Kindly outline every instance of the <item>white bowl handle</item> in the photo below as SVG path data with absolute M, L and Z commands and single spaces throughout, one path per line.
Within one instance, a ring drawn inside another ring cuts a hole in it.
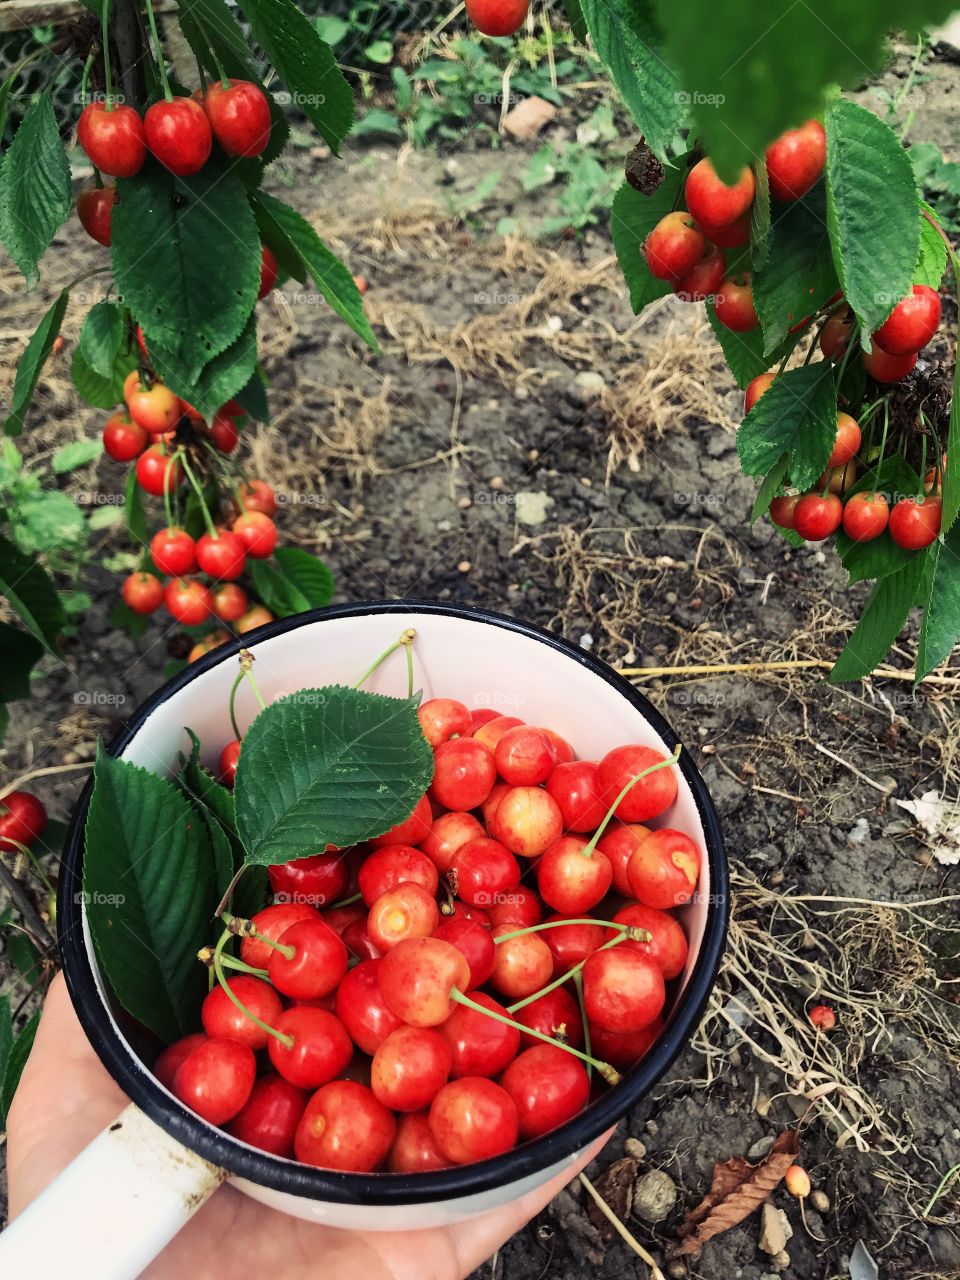
M 131 1103 L 0 1235 L 0 1273 L 7 1276 L 37 1275 L 37 1258 L 45 1258 L 44 1275 L 78 1274 L 104 1280 L 135 1280 L 225 1179 L 226 1173 L 174 1140 Z

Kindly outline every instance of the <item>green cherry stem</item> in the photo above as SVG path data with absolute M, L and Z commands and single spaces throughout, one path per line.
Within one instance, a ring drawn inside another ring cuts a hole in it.
M 539 990 L 509 1006 L 507 1011 L 512 1014 L 517 1012 L 541 997 L 548 994 L 581 973 L 587 961 L 591 957 L 587 957 L 572 968 Z M 617 945 L 629 936 L 629 926 L 621 926 L 618 935 L 598 948 L 592 955 Z M 649 940 L 650 935 L 646 934 L 645 938 L 640 940 Z
M 574 975 L 573 981 L 576 990 L 582 1025 L 585 1053 L 592 1056 L 592 1050 L 589 1024 L 586 1012 L 584 997 L 582 971 Z M 588 1078 L 592 1077 L 592 1067 L 589 1063 L 587 1067 Z
M 260 691 L 252 671 L 254 656 L 249 650 L 244 648 L 239 652 L 239 660 L 242 673 L 247 680 L 262 711 L 266 709 L 266 704 Z
M 572 925 L 594 925 L 605 928 L 610 928 L 632 941 L 647 942 L 652 941 L 652 935 L 646 930 L 633 926 L 628 926 L 602 919 L 592 918 L 575 918 L 549 921 L 527 927 L 498 936 L 494 941 L 498 944 L 514 938 L 547 930 Z
M 357 681 L 353 687 L 355 689 L 360 689 L 365 682 L 382 664 L 385 660 L 399 648 L 403 645 L 407 650 L 410 692 L 412 695 L 412 657 L 410 651 L 410 647 L 415 636 L 415 629 L 409 628 L 403 632 L 399 638 L 380 654 Z
M 362 893 L 359 892 L 351 896 L 333 903 L 327 910 L 331 910 L 346 907 L 362 900 Z
M 242 736 L 238 724 L 235 706 L 237 693 L 240 685 L 243 681 L 245 677 L 245 673 L 241 668 L 232 685 L 229 696 L 229 715 L 232 727 L 236 740 L 242 741 Z
M 101 15 L 101 34 L 102 52 L 104 67 L 105 105 L 107 110 L 112 110 L 112 75 L 110 62 L 109 45 L 110 40 L 109 27 L 110 0 L 103 0 Z
M 450 999 L 485 1016 L 509 1026 L 519 1027 L 524 1033 L 542 1041 L 560 1048 L 595 1068 L 610 1086 L 619 1083 L 620 1075 L 610 1064 L 596 1060 L 572 1046 L 531 1027 L 519 1024 L 513 1019 L 486 1008 L 455 988 L 450 993 Z
M 234 916 L 229 911 L 225 911 L 219 916 L 226 927 L 226 931 L 229 935 L 257 939 L 272 949 L 279 951 L 286 959 L 292 960 L 296 954 L 294 946 L 283 944 L 266 936 L 259 932 L 250 920 Z
M 225 967 L 238 972 L 255 977 L 264 981 L 269 981 L 268 970 L 254 967 L 231 955 L 225 953 L 221 955 L 221 962 Z
M 12 837 L 5 837 L 6 842 L 14 847 L 30 864 L 43 884 L 48 893 L 55 893 L 54 888 L 45 873 L 38 859 L 31 849 L 26 845 Z
M 157 27 L 152 0 L 146 0 L 146 14 L 153 42 L 155 46 L 159 73 L 164 97 L 167 102 L 173 101 L 173 95 L 166 72 L 164 54 Z
M 636 775 L 626 784 L 617 797 L 589 842 L 581 852 L 583 857 L 591 857 L 599 839 L 603 836 L 604 832 L 614 817 L 616 810 L 624 798 L 636 783 L 648 776 L 664 768 L 671 767 L 677 763 L 683 747 L 678 744 L 670 756 L 650 766 Z
M 278 1031 L 251 1012 L 236 995 L 231 988 L 225 976 L 223 949 L 229 939 L 235 935 L 229 927 L 224 929 L 213 953 L 213 968 L 217 979 L 229 998 L 242 1014 L 262 1030 L 268 1033 L 290 1050 L 295 1046 L 293 1038 Z
M 206 501 L 202 486 L 197 479 L 190 464 L 187 459 L 185 449 L 177 452 L 177 456 L 198 499 L 207 532 L 211 538 L 216 540 L 219 536 Z M 166 480 L 169 476 L 169 468 L 165 476 L 165 490 L 167 486 Z

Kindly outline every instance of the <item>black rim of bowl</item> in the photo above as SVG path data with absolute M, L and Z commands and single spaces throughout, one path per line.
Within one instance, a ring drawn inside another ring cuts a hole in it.
M 84 823 L 92 785 L 88 783 L 75 808 L 67 839 L 58 896 L 59 939 L 67 985 L 81 1024 L 99 1058 L 130 1099 L 168 1134 L 216 1165 L 264 1187 L 313 1200 L 359 1205 L 398 1205 L 449 1200 L 479 1194 L 535 1174 L 571 1157 L 619 1120 L 659 1080 L 686 1044 L 699 1022 L 718 970 L 726 939 L 729 879 L 719 819 L 702 777 L 685 751 L 678 765 L 691 790 L 704 829 L 711 891 L 705 931 L 695 968 L 662 1036 L 639 1063 L 624 1073 L 621 1083 L 559 1129 L 492 1159 L 433 1172 L 413 1174 L 342 1173 L 304 1165 L 247 1147 L 172 1100 L 119 1036 L 98 990 L 83 936 L 81 898 Z M 205 671 L 270 638 L 319 621 L 386 613 L 439 615 L 486 624 L 531 638 L 560 652 L 608 683 L 638 710 L 668 744 L 678 741 L 669 724 L 641 693 L 600 660 L 562 638 L 511 617 L 482 609 L 419 600 L 394 600 L 314 610 L 268 624 L 211 652 L 168 681 L 136 711 L 128 725 L 110 744 L 110 753 L 120 754 L 155 710 Z

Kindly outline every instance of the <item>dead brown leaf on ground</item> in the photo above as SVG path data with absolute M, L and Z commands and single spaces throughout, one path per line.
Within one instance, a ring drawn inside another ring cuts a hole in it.
M 613 1163 L 601 1176 L 594 1180 L 594 1188 L 621 1221 L 628 1220 L 632 1209 L 634 1188 L 639 1170 L 639 1161 L 631 1157 L 625 1157 Z M 616 1234 L 614 1228 L 593 1201 L 587 1201 L 588 1215 L 606 1242 L 611 1242 Z
M 780 1134 L 770 1152 L 760 1163 L 753 1165 L 741 1157 L 734 1157 L 725 1162 L 715 1164 L 710 1191 L 700 1204 L 688 1213 L 678 1230 L 679 1241 L 667 1248 L 671 1257 L 689 1256 L 698 1252 L 703 1245 L 716 1236 L 740 1224 L 763 1203 L 780 1182 L 800 1151 L 796 1132 L 791 1130 Z

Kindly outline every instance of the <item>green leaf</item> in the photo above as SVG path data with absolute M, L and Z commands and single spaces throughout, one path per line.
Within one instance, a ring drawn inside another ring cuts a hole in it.
M 928 204 L 921 202 L 921 210 L 934 219 L 935 227 L 921 212 L 920 227 L 920 253 L 918 263 L 914 273 L 914 283 L 927 285 L 938 290 L 947 266 L 947 249 L 945 241 L 937 228 L 940 224 L 935 213 Z
M 205 417 L 210 418 L 222 407 L 224 403 L 245 387 L 254 373 L 257 362 L 257 343 L 256 316 L 252 313 L 239 337 L 200 371 L 194 378 L 184 379 L 182 362 L 156 343 L 149 348 L 151 361 L 155 370 L 174 392 L 186 399 Z
M 169 361 L 176 360 L 179 380 L 191 383 L 201 370 L 238 338 L 248 323 L 259 289 L 261 246 L 244 188 L 228 158 L 215 153 L 197 176 L 177 178 L 151 159 L 134 178 L 118 180 L 119 198 L 112 221 L 112 260 L 118 289 L 142 326 L 150 349 L 154 343 L 165 352 Z
M 208 941 L 211 914 L 216 902 L 212 857 L 208 837 L 191 804 L 172 783 L 130 763 L 112 758 L 99 746 L 94 772 L 94 786 L 85 827 L 84 888 L 87 918 L 97 954 L 112 989 L 123 1007 L 167 1043 L 196 1029 L 207 984 L 204 969 L 196 960 L 196 951 Z
M 30 697 L 30 673 L 44 651 L 43 645 L 31 634 L 6 622 L 0 622 L 0 702 L 4 703 Z
M 750 244 L 751 264 L 754 272 L 759 271 L 767 262 L 770 251 L 771 208 L 768 178 L 765 164 L 755 162 L 753 169 L 755 177 L 756 189 L 753 203 L 750 212 Z
M 37 561 L 23 552 L 5 537 L 0 536 L 0 595 L 5 596 L 9 604 L 29 630 L 53 656 L 59 658 L 55 645 L 65 623 L 65 615 L 54 585 L 46 572 Z
M 307 602 L 306 608 L 321 608 L 328 605 L 334 594 L 334 578 L 328 566 L 315 556 L 301 548 L 290 546 L 276 548 L 274 557 L 287 579 Z
M 643 252 L 643 241 L 655 225 L 675 208 L 680 198 L 687 171 L 685 158 L 680 158 L 674 168 L 667 168 L 660 186 L 651 196 L 645 196 L 625 182 L 615 194 L 611 210 L 610 223 L 616 254 L 630 292 L 631 307 L 637 315 L 652 301 L 671 292 L 670 283 L 653 276 L 648 269 Z
M 913 553 L 898 546 L 886 529 L 879 537 L 864 543 L 855 543 L 841 528 L 835 535 L 836 550 L 850 577 L 851 584 L 858 581 L 880 578 L 899 570 L 911 559 Z M 898 454 L 885 457 L 878 466 L 867 471 L 847 491 L 847 497 L 865 491 L 876 491 L 886 495 L 891 506 L 903 495 L 916 494 L 921 488 L 920 478 L 910 465 Z
M 827 233 L 825 187 L 819 182 L 806 196 L 779 209 L 770 236 L 769 255 L 765 266 L 754 272 L 752 280 L 754 300 L 763 333 L 766 352 L 773 352 L 786 340 L 789 329 L 819 309 L 839 289 Z
M 759 489 L 751 513 L 750 520 L 751 526 L 768 511 L 772 500 L 777 494 L 782 484 L 788 466 L 788 457 L 785 453 L 763 479 Z
M 137 482 L 135 468 L 131 468 L 126 479 L 124 509 L 127 526 L 134 540 L 144 546 L 148 544 L 150 537 L 150 532 L 145 515 L 140 487 Z
M 747 332 L 734 332 L 720 322 L 711 303 L 707 303 L 706 310 L 711 327 L 723 351 L 724 357 L 739 387 L 744 390 L 751 380 L 780 361 L 793 340 L 783 344 L 768 355 L 764 355 L 763 348 L 764 340 L 763 331 L 759 326 Z
M 858 318 L 865 341 L 883 323 L 896 303 L 910 291 L 920 248 L 917 186 L 911 163 L 895 133 L 867 109 L 839 98 L 829 103 L 824 120 L 827 136 L 827 215 L 835 267 L 846 300 Z
M 943 540 L 931 545 L 931 580 L 922 620 L 916 667 L 916 679 L 921 680 L 950 655 L 960 636 L 960 525 L 955 524 Z
M 82 513 L 75 502 L 63 492 L 56 490 L 42 490 L 20 502 L 18 514 L 17 535 L 18 544 L 25 553 L 47 552 L 55 548 L 75 547 L 86 541 L 86 527 Z
M 61 447 L 55 452 L 51 461 L 51 468 L 55 474 L 64 474 L 85 466 L 99 458 L 103 451 L 102 442 L 98 439 L 84 439 L 71 442 Z
M 432 780 L 433 755 L 420 729 L 416 709 L 420 698 L 394 699 L 338 686 L 302 690 L 269 706 L 257 716 L 244 737 L 234 788 L 238 831 L 251 863 L 270 865 L 313 854 L 330 844 L 346 847 L 382 833 L 409 814 Z
M 195 31 L 201 33 L 207 49 L 214 49 L 227 74 L 257 81 L 246 38 L 236 19 L 235 12 L 222 0 L 178 0 L 178 7 L 182 26 L 192 45 Z M 215 75 L 217 68 L 212 59 L 208 64 L 205 60 L 205 69 Z
M 908 8 L 891 0 L 864 5 L 854 0 L 776 0 L 760 10 L 752 0 L 728 0 L 719 11 L 713 0 L 656 0 L 655 8 L 666 36 L 665 60 L 678 71 L 682 88 L 690 93 L 694 130 L 725 179 L 731 182 L 739 166 L 750 163 L 781 132 L 821 113 L 824 86 L 835 82 L 851 88 L 868 82 L 887 60 L 887 32 L 907 26 L 915 36 L 924 25 L 942 23 L 955 8 L 954 0 L 922 0 Z
M 580 0 L 563 0 L 565 12 L 575 38 L 582 44 L 586 44 L 588 33 L 587 28 L 583 15 Z
M 335 154 L 339 154 L 340 144 L 352 126 L 354 116 L 353 91 L 337 66 L 331 51 L 311 23 L 291 0 L 243 0 L 242 9 L 249 23 L 254 38 L 267 55 L 292 99 L 292 104 L 305 114 Z
M 263 192 L 256 192 L 250 197 L 262 239 L 277 253 L 278 261 L 298 260 L 330 305 L 374 351 L 378 350 L 376 339 L 364 313 L 362 298 L 351 274 L 343 263 L 327 249 L 311 225 L 295 210 Z
M 686 107 L 690 96 L 680 92 L 680 84 L 673 69 L 677 64 L 662 56 L 663 37 L 649 0 L 581 0 L 582 14 L 597 53 L 610 71 L 613 81 L 647 144 L 662 162 L 666 162 L 670 145 L 686 121 Z
M 288 617 L 304 611 L 309 607 L 305 598 L 287 578 L 284 574 L 264 560 L 253 560 L 248 562 L 248 568 L 255 593 L 276 617 Z
M 915 554 L 900 570 L 885 577 L 879 581 L 871 594 L 859 621 L 828 677 L 831 684 L 861 679 L 876 667 L 897 637 L 917 599 L 928 559 L 928 551 Z
M 757 476 L 764 475 L 774 467 L 784 453 L 788 454 L 790 483 L 802 490 L 809 488 L 824 469 L 836 438 L 837 424 L 836 395 L 831 362 L 822 362 L 787 371 L 776 379 L 743 420 L 737 434 L 737 445 L 744 474 Z
M 109 623 L 112 628 L 126 630 L 135 638 L 141 637 L 150 627 L 150 616 L 134 612 L 122 600 L 118 600 L 112 607 L 108 616 Z
M 266 385 L 263 374 L 258 367 L 251 376 L 246 385 L 234 394 L 234 398 L 249 415 L 260 422 L 269 423 L 269 407 L 266 394 Z
M 46 313 L 30 339 L 18 364 L 11 403 L 11 410 L 5 421 L 4 431 L 7 436 L 16 436 L 20 434 L 35 391 L 41 370 L 59 333 L 69 299 L 69 290 L 64 289 Z
M 137 364 L 137 353 L 121 349 L 115 358 L 112 377 L 105 377 L 91 368 L 78 344 L 71 363 L 71 378 L 80 397 L 94 407 L 110 410 L 123 400 L 123 382 L 127 375 Z
M 12 143 L 5 153 L 0 168 L 0 236 L 11 257 L 24 275 L 28 288 L 34 288 L 39 279 L 38 263 L 70 210 L 72 202 L 70 171 L 56 121 L 50 93 L 44 92 L 34 100 L 22 120 Z
M 0 1127 L 5 1127 L 9 1110 L 21 1078 L 23 1070 L 33 1045 L 40 1019 L 40 1010 L 37 1010 L 13 1041 L 6 1056 L 0 1087 Z
M 87 314 L 81 330 L 79 347 L 88 366 L 104 378 L 111 378 L 124 335 L 124 309 L 116 303 L 102 301 L 95 304 Z

